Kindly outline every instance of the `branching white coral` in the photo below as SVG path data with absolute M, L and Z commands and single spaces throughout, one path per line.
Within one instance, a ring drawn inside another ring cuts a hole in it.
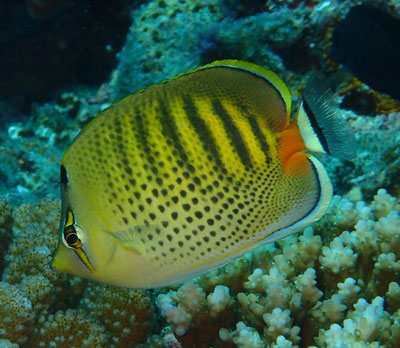
M 341 235 L 337 237 L 330 243 L 329 247 L 324 246 L 322 249 L 322 255 L 319 259 L 321 264 L 322 265 L 330 270 L 334 273 L 338 273 L 344 269 L 348 269 L 353 268 L 357 259 L 357 256 L 354 252 L 351 246 L 354 241 L 349 232 L 344 231 Z
M 271 309 L 276 307 L 285 308 L 290 300 L 291 296 L 293 293 L 292 287 L 290 287 L 286 275 L 281 273 L 277 267 L 271 267 L 269 274 L 264 275 L 262 278 L 264 292 L 267 294 L 268 301 L 269 303 L 268 308 Z
M 283 311 L 279 308 L 275 308 L 271 313 L 266 313 L 263 315 L 263 319 L 267 326 L 264 331 L 264 335 L 270 340 L 274 340 L 278 338 L 278 336 L 284 336 L 289 339 L 293 342 L 296 343 L 300 341 L 299 332 L 300 332 L 300 328 L 296 326 L 292 326 L 293 320 L 290 315 L 291 311 L 287 309 Z
M 264 273 L 262 269 L 258 268 L 254 269 L 252 274 L 248 277 L 248 281 L 244 282 L 244 288 L 248 290 L 252 290 L 257 292 L 261 292 L 263 289 L 263 279 Z
M 361 288 L 357 285 L 356 284 L 356 280 L 352 278 L 348 278 L 342 283 L 338 283 L 338 287 L 339 289 L 338 293 L 341 297 L 344 303 L 348 306 L 353 305 L 356 301 L 359 292 L 360 292 Z
M 297 345 L 293 345 L 293 342 L 288 340 L 283 336 L 278 336 L 277 341 L 276 339 L 276 344 L 271 347 L 274 348 L 295 348 L 299 347 Z
M 159 309 L 161 314 L 171 326 L 176 335 L 181 336 L 185 334 L 189 326 L 190 326 L 193 315 L 199 312 L 205 306 L 206 300 L 205 294 L 202 288 L 193 282 L 189 282 L 180 287 L 178 291 L 169 291 L 168 294 L 162 294 L 158 295 L 156 303 Z
M 385 189 L 379 189 L 377 193 L 374 197 L 374 199 L 371 205 L 371 207 L 374 211 L 375 215 L 378 219 L 382 217 L 388 216 L 392 211 L 395 211 L 400 212 L 400 204 L 396 199 L 396 198 L 389 195 Z
M 304 231 L 298 238 L 298 242 L 293 242 L 284 246 L 283 249 L 283 255 L 285 258 L 286 263 L 293 265 L 293 269 L 292 271 L 296 272 L 300 271 L 304 271 L 308 268 L 314 267 L 320 253 L 322 245 L 321 237 L 314 234 L 313 228 L 309 226 Z M 287 271 L 288 276 L 294 275 Z M 277 261 L 278 255 L 273 259 Z M 281 271 L 284 270 L 278 265 Z
M 265 311 L 264 303 L 265 301 L 263 297 L 261 295 L 252 293 L 247 294 L 245 293 L 239 293 L 237 296 L 238 302 L 241 307 L 242 305 L 242 307 L 249 317 L 253 317 L 253 315 L 257 317 L 262 317 L 262 316 Z
M 328 318 L 330 322 L 337 322 L 343 319 L 345 310 L 347 309 L 347 306 L 342 303 L 342 297 L 338 294 L 334 294 L 331 298 L 323 301 L 320 309 L 323 314 L 324 314 L 325 318 Z
M 400 258 L 400 213 L 397 211 L 392 211 L 386 216 L 381 217 L 375 224 L 374 227 L 377 232 L 381 240 L 380 245 L 382 252 L 388 253 L 392 251 Z
M 302 295 L 302 300 L 307 303 L 316 303 L 320 299 L 323 294 L 323 292 L 319 290 L 316 286 L 317 281 L 316 280 L 316 272 L 314 268 L 310 268 L 305 271 L 304 275 L 303 273 L 296 277 L 295 283 L 296 287 Z
M 238 322 L 236 326 L 236 331 L 230 332 L 226 329 L 221 329 L 219 332 L 219 336 L 222 341 L 228 341 L 230 340 L 237 345 L 238 348 L 263 348 L 265 347 L 264 343 L 259 334 L 254 328 L 246 326 L 246 324 L 242 322 Z
M 161 294 L 157 297 L 157 301 L 156 303 L 161 315 L 162 315 L 171 326 L 174 332 L 179 336 L 184 335 L 191 322 L 192 316 L 191 314 L 187 312 L 184 308 L 180 306 L 171 298 L 170 294 L 165 295 Z
M 214 292 L 208 295 L 207 298 L 207 302 L 209 310 L 211 316 L 216 316 L 216 315 L 227 307 L 233 304 L 233 300 L 230 295 L 229 292 L 229 288 L 225 286 L 220 285 L 215 287 Z
M 386 294 L 387 301 L 389 305 L 392 309 L 400 308 L 400 287 L 399 283 L 395 282 L 391 282 L 389 285 L 388 290 Z
M 355 311 L 352 313 L 351 318 L 344 321 L 344 328 L 348 331 L 358 335 L 360 338 L 366 342 L 371 342 L 375 340 L 380 329 L 383 325 L 385 319 L 387 319 L 387 313 L 385 314 L 383 306 L 384 304 L 384 299 L 381 297 L 376 297 L 370 305 L 365 299 L 360 299 L 354 306 Z
M 375 347 L 380 347 L 378 340 L 390 324 L 388 312 L 384 312 L 383 305 L 384 301 L 382 297 L 376 297 L 370 305 L 365 299 L 360 299 L 354 306 L 354 311 L 349 312 L 348 318 L 343 321 L 343 326 L 336 324 L 332 324 L 328 330 L 321 330 L 319 335 L 316 340 L 321 347 L 326 348 L 344 348 L 360 347 L 364 348 Z

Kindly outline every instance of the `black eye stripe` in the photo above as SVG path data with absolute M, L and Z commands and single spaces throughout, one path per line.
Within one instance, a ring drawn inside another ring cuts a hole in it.
M 72 225 L 70 225 L 64 228 L 64 238 L 65 238 L 70 234 L 77 234 L 76 231 L 75 227 Z
M 67 170 L 66 169 L 62 164 L 60 167 L 60 182 L 63 187 L 67 186 L 68 182 Z

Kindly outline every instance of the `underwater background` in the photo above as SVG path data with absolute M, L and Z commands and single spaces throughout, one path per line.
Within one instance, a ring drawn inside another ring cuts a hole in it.
M 243 348 L 280 347 L 360 348 L 369 347 L 400 347 L 400 63 L 400 0 L 203 0 L 105 1 L 17 0 L 0 4 L 0 204 L 0 347 L 172 347 L 239 347 Z M 295 106 L 299 103 L 306 83 L 316 70 L 334 80 L 344 117 L 354 130 L 357 141 L 357 154 L 350 162 L 331 157 L 321 158 L 328 171 L 336 194 L 328 211 L 321 219 L 300 233 L 262 247 L 227 265 L 188 282 L 171 287 L 149 290 L 118 288 L 56 272 L 49 266 L 57 244 L 60 213 L 59 166 L 63 153 L 82 127 L 113 102 L 140 89 L 214 60 L 227 58 L 238 59 L 259 64 L 278 73 L 291 89 Z

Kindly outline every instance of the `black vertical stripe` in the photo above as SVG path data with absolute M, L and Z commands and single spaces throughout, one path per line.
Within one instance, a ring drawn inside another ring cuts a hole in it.
M 322 129 L 318 123 L 317 119 L 311 108 L 308 104 L 304 97 L 303 99 L 303 106 L 304 110 L 317 137 L 323 149 L 329 154 L 331 154 L 330 150 L 329 149 L 328 143 L 325 137 L 323 129 Z
M 159 105 L 158 110 L 159 112 L 160 122 L 162 129 L 162 133 L 166 138 L 170 140 L 176 151 L 183 161 L 187 161 L 187 155 L 180 141 L 179 136 L 177 132 L 177 126 L 174 119 L 169 110 L 168 105 L 163 99 L 159 99 Z
M 124 168 L 129 167 L 129 160 L 126 147 L 125 141 L 123 136 L 122 125 L 118 114 L 117 114 L 115 115 L 114 115 L 112 132 L 113 136 L 112 137 L 112 141 L 114 149 L 114 152 L 118 157 L 121 161 L 121 163 Z
M 272 160 L 269 154 L 270 149 L 265 137 L 255 116 L 250 113 L 245 105 L 241 104 L 237 104 L 237 106 L 241 111 L 244 115 L 245 114 L 248 120 L 251 127 L 253 133 L 257 139 L 259 145 L 261 149 L 265 156 L 266 162 L 266 163 L 270 163 Z
M 239 130 L 235 125 L 231 117 L 222 105 L 219 100 L 215 99 L 212 102 L 213 109 L 215 114 L 220 118 L 223 124 L 225 130 L 228 136 L 231 140 L 234 147 L 242 163 L 246 167 L 251 166 L 251 159 L 247 148 Z
M 132 177 L 134 173 L 131 165 L 130 158 L 128 155 L 128 150 L 126 144 L 126 133 L 123 132 L 123 127 L 122 123 L 120 119 L 123 116 L 120 114 L 114 114 L 113 126 L 114 136 L 113 135 L 112 140 L 113 151 L 115 155 L 120 161 L 121 166 L 128 176 Z M 107 179 L 111 188 L 113 183 L 110 179 Z M 110 193 L 117 199 L 116 195 L 116 191 Z M 123 213 L 123 211 L 120 205 L 119 208 Z M 123 180 L 123 175 L 121 175 L 121 179 Z
M 139 111 L 135 109 L 134 126 L 134 130 L 138 144 L 143 152 L 146 160 L 147 160 L 152 164 L 154 163 L 154 159 L 151 155 L 151 149 L 149 145 L 148 136 L 149 132 L 144 123 L 144 118 L 143 114 Z
M 269 155 L 269 147 L 264 135 L 261 130 L 259 125 L 255 117 L 251 115 L 249 115 L 249 122 L 254 135 L 256 136 L 259 145 L 261 149 L 265 156 L 266 162 L 269 163 L 272 161 L 270 156 Z
M 220 155 L 217 149 L 217 146 L 214 138 L 205 121 L 200 115 L 196 106 L 192 99 L 189 95 L 183 95 L 183 108 L 187 116 L 190 123 L 194 129 L 202 143 L 205 150 L 211 154 L 213 159 L 219 167 L 223 168 L 223 163 Z

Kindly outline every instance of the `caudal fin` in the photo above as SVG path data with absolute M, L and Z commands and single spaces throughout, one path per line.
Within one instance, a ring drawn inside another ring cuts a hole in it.
M 310 81 L 306 87 L 303 98 L 297 117 L 297 124 L 307 149 L 313 152 L 320 152 L 327 153 L 336 157 L 344 159 L 352 159 L 356 152 L 356 142 L 353 130 L 349 126 L 342 116 L 337 99 L 327 82 L 324 78 L 317 76 Z

